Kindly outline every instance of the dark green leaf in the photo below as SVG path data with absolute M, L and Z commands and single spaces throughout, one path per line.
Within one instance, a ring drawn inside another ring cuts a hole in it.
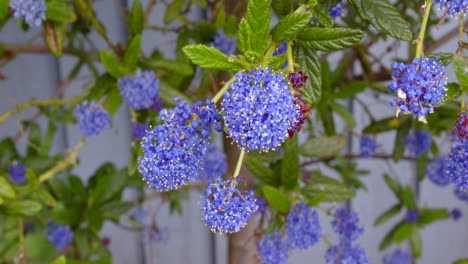
M 412 125 L 411 119 L 406 119 L 397 130 L 396 138 L 395 139 L 394 147 L 392 156 L 394 161 L 397 162 L 403 157 L 405 150 L 405 139 L 409 132 L 411 128 L 411 123 Z
M 9 10 L 9 1 L 0 1 L 0 30 L 3 26 L 8 20 L 11 16 Z M 4 54 L 0 54 L 1 57 Z
M 327 10 L 323 9 L 319 6 L 318 6 L 314 8 L 314 16 L 317 22 L 318 23 L 323 26 L 326 27 L 332 27 L 334 23 L 334 21 L 332 17 L 329 14 Z
M 245 162 L 244 160 L 246 166 L 253 175 L 261 181 L 268 185 L 277 186 L 279 183 L 279 178 L 275 177 L 273 170 L 263 164 L 255 155 L 249 154 L 245 160 Z
M 52 194 L 47 191 L 46 188 L 40 188 L 36 190 L 36 194 L 42 202 L 49 206 L 55 206 L 57 202 L 56 203 L 56 199 L 52 196 Z
M 397 231 L 398 230 L 405 227 L 402 226 L 408 225 L 405 220 L 403 220 L 398 223 L 390 230 L 387 233 L 379 245 L 379 249 L 381 250 L 385 250 L 387 248 L 394 242 L 394 238 Z
M 99 101 L 104 95 L 109 93 L 111 89 L 118 89 L 116 85 L 116 81 L 108 74 L 104 74 L 96 78 L 96 79 L 92 87 L 87 91 L 86 90 L 87 97 L 85 97 L 89 100 L 92 100 Z
M 312 172 L 310 180 L 307 181 L 306 184 L 301 191 L 304 196 L 308 198 L 309 201 L 315 199 L 320 198 L 320 201 L 327 202 L 340 202 L 345 201 L 350 199 L 355 196 L 355 191 L 349 188 L 344 184 L 337 180 L 324 176 L 317 172 Z
M 391 131 L 400 126 L 400 122 L 397 118 L 393 117 L 389 117 L 371 123 L 370 125 L 364 128 L 363 133 L 366 134 L 376 134 Z
M 410 239 L 410 243 L 413 254 L 416 258 L 420 257 L 422 252 L 422 241 L 420 232 L 418 228 L 413 228 L 412 231 Z
M 128 21 L 130 32 L 134 34 L 134 35 L 142 33 L 144 25 L 144 20 L 143 16 L 144 16 L 143 12 L 143 8 L 141 4 L 140 0 L 134 0 L 132 5 L 131 12 L 129 15 L 129 19 Z
M 284 16 L 292 12 L 293 8 L 293 0 L 272 0 L 271 2 L 271 6 L 274 12 L 280 17 Z
M 70 4 L 61 0 L 47 0 L 46 3 L 47 7 L 46 14 L 46 19 L 51 21 L 62 22 L 74 22 L 77 18 Z
M 186 101 L 186 102 L 190 103 L 191 101 L 187 96 L 169 85 L 169 84 L 165 82 L 160 80 L 160 94 L 159 96 L 163 102 L 165 107 L 176 106 L 176 104 L 174 100 L 173 101 L 174 97 L 178 97 L 181 99 Z
M 133 38 L 129 44 L 124 56 L 124 65 L 128 68 L 132 70 L 135 68 L 138 62 L 141 44 L 141 36 L 136 34 L 134 38 Z
M 86 257 L 90 255 L 91 253 L 91 246 L 89 242 L 89 236 L 86 230 L 80 229 L 75 232 L 73 237 L 74 243 L 75 246 L 81 257 Z
M 342 28 L 326 28 L 310 27 L 302 31 L 297 37 L 297 44 L 306 48 L 311 49 L 323 51 L 335 51 L 343 49 L 349 47 L 353 46 L 361 41 L 361 39 L 365 36 L 364 32 L 356 29 Z
M 417 170 L 417 176 L 419 181 L 421 181 L 424 179 L 427 166 L 429 162 L 429 158 L 427 153 L 426 153 L 421 156 L 420 156 L 416 162 Z
M 270 8 L 268 0 L 249 0 L 247 9 L 245 17 L 241 21 L 239 27 L 238 34 L 238 38 L 241 48 L 243 52 L 250 51 L 254 51 L 259 53 L 263 53 L 267 46 L 269 36 L 270 26 Z
M 297 35 L 310 21 L 312 14 L 309 12 L 302 13 L 293 13 L 288 15 L 281 19 L 277 25 L 273 28 L 272 33 L 272 39 L 275 43 L 279 44 L 283 41 L 292 41 Z
M 369 85 L 369 83 L 365 81 L 357 81 L 349 84 L 343 87 L 334 94 L 334 97 L 340 99 L 346 99 L 356 95 L 357 94 L 365 90 Z
M 402 189 L 401 185 L 393 179 L 390 175 L 386 174 L 384 174 L 384 179 L 387 185 L 395 195 L 395 196 L 399 197 L 400 193 L 401 193 Z
M 80 178 L 74 175 L 71 175 L 67 177 L 70 185 L 70 187 L 74 194 L 78 196 L 82 201 L 86 201 L 87 199 L 87 192 L 85 187 L 83 183 Z
M 100 58 L 103 65 L 107 72 L 112 76 L 117 79 L 125 75 L 125 71 L 116 57 L 112 54 L 107 51 L 101 49 L 100 54 Z
M 183 48 L 184 53 L 189 57 L 192 62 L 202 68 L 210 69 L 231 70 L 241 70 L 242 66 L 239 61 L 238 61 L 232 57 L 228 57 L 228 56 L 215 48 L 197 44 L 198 45 L 190 45 Z
M 75 225 L 80 223 L 82 219 L 83 215 L 84 208 L 83 208 L 79 205 L 75 203 L 68 203 L 66 204 L 62 202 L 57 202 L 56 206 L 53 209 L 52 213 L 54 220 L 58 223 L 62 224 Z
M 406 186 L 401 193 L 400 198 L 404 205 L 409 209 L 416 209 L 416 205 L 414 199 L 414 195 L 412 190 L 410 186 Z
M 427 57 L 430 58 L 439 58 L 441 64 L 446 65 L 450 64 L 454 58 L 454 54 L 452 53 L 448 53 L 440 52 L 438 53 L 433 53 L 428 55 Z
M 365 20 L 369 21 L 375 28 L 381 32 L 389 35 L 397 39 L 408 41 L 412 40 L 413 36 L 408 24 L 401 16 L 398 9 L 394 5 L 390 3 L 386 0 L 350 0 L 350 2 L 358 12 L 361 17 Z
M 88 208 L 87 213 L 87 219 L 89 226 L 89 228 L 95 232 L 97 232 L 102 228 L 103 222 L 104 220 L 102 215 L 98 209 L 96 208 Z
M 311 107 L 314 104 L 320 100 L 322 94 L 321 71 L 321 66 L 320 59 L 316 51 L 304 48 L 300 46 L 294 46 L 293 51 L 294 62 L 300 65 L 300 69 L 308 78 L 303 87 L 299 90 L 307 104 Z
M 382 224 L 391 218 L 395 216 L 401 211 L 402 205 L 400 204 L 396 204 L 396 205 L 387 210 L 377 217 L 377 218 L 374 223 L 374 226 L 377 226 Z
M 433 222 L 447 219 L 451 216 L 447 209 L 443 208 L 444 209 L 424 209 L 420 210 L 419 215 L 419 217 L 416 223 L 419 226 L 424 226 L 433 223 Z
M 36 155 L 40 153 L 40 148 L 42 137 L 40 128 L 38 124 L 28 122 L 24 124 L 29 127 L 28 147 L 27 148 L 27 156 L 32 156 Z
M 175 20 L 180 14 L 182 8 L 185 2 L 185 0 L 174 0 L 168 5 L 166 10 L 164 14 L 164 22 L 165 24 L 169 24 Z
M 463 90 L 468 91 L 468 63 L 467 63 L 461 59 L 458 58 L 453 60 L 453 67 L 458 80 L 459 80 L 460 84 L 463 89 Z
M 49 263 L 55 257 L 57 253 L 57 249 L 52 245 L 44 234 L 44 232 L 38 232 L 30 233 L 25 236 L 24 244 L 26 256 L 31 259 L 38 261 L 41 263 Z
M 119 90 L 115 89 L 108 94 L 108 95 L 103 105 L 104 108 L 109 111 L 111 117 L 118 111 L 122 103 L 122 98 Z
M 283 158 L 281 164 L 281 186 L 287 189 L 293 189 L 297 184 L 297 180 L 299 176 L 300 172 L 299 167 L 299 152 L 297 134 L 291 140 L 287 141 L 283 144 L 283 152 L 284 150 Z
M 133 202 L 123 201 L 114 201 L 102 205 L 100 206 L 100 210 L 103 216 L 107 218 L 112 218 L 116 217 L 117 218 L 121 215 L 127 212 L 132 208 L 134 207 L 134 203 Z
M 446 90 L 447 97 L 443 99 L 443 102 L 450 102 L 457 98 L 461 95 L 462 89 L 461 91 L 461 86 L 457 83 L 449 83 L 446 85 L 447 91 Z
M 42 208 L 41 204 L 35 201 L 29 200 L 23 200 L 19 201 L 13 201 L 9 202 L 6 206 L 6 212 L 9 214 L 21 216 L 33 216 L 39 213 L 39 212 Z
M 347 142 L 345 137 L 340 135 L 335 136 L 325 136 L 315 137 L 310 139 L 303 144 L 300 149 L 300 153 L 305 156 L 323 158 L 328 158 L 333 157 L 339 154 L 341 150 L 345 147 Z
M 175 74 L 175 73 L 179 76 L 190 76 L 194 74 L 194 70 L 192 66 L 187 62 L 185 61 L 171 60 L 165 58 L 159 57 L 157 58 L 151 58 L 147 60 L 144 61 L 144 64 L 149 67 L 159 70 L 167 71 L 167 72 L 171 74 Z
M 0 177 L 0 197 L 4 199 L 14 199 L 16 198 L 16 194 L 13 188 L 9 182 L 4 177 Z
M 284 193 L 273 187 L 269 186 L 264 186 L 263 189 L 262 189 L 266 199 L 271 207 L 276 209 L 283 213 L 287 213 L 289 210 L 289 203 L 288 196 Z
M 393 238 L 393 241 L 399 244 L 410 237 L 413 231 L 416 227 L 407 223 L 404 223 L 398 227 L 395 231 Z

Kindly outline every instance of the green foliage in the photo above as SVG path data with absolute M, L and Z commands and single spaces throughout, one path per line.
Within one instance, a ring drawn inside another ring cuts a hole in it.
M 239 61 L 231 57 L 229 57 L 215 48 L 202 45 L 191 45 L 183 48 L 184 53 L 188 56 L 193 63 L 203 68 L 208 69 L 233 70 L 239 70 L 243 68 Z
M 248 3 L 247 11 L 244 18 L 243 17 L 239 25 L 238 36 L 239 43 L 241 48 L 244 53 L 248 51 L 252 51 L 260 53 L 263 53 L 266 48 L 268 44 L 269 33 L 270 25 L 270 6 L 268 0 L 249 0 Z
M 363 31 L 355 29 L 343 28 L 323 28 L 311 27 L 303 30 L 298 36 L 296 42 L 299 45 L 305 48 L 310 49 L 324 51 L 335 51 L 354 46 L 355 45 L 360 42 L 365 35 Z
M 289 202 L 288 197 L 286 194 L 275 188 L 270 186 L 264 186 L 262 190 L 270 206 L 275 209 L 283 213 L 287 213 L 289 210 Z
M 279 23 L 273 28 L 272 33 L 272 39 L 274 42 L 279 44 L 283 41 L 290 41 L 294 40 L 299 33 L 310 21 L 312 14 L 310 13 L 293 13 L 288 15 L 281 19 Z
M 318 54 L 316 51 L 299 46 L 294 46 L 293 53 L 294 61 L 300 65 L 299 71 L 300 69 L 309 79 L 303 86 L 300 91 L 304 99 L 309 106 L 311 106 L 316 103 L 320 100 L 322 93 L 321 74 L 321 66 Z
M 302 194 L 310 201 L 313 201 L 318 198 L 320 202 L 340 202 L 345 201 L 350 199 L 355 196 L 355 191 L 349 188 L 344 184 L 339 181 L 323 175 L 318 172 L 312 172 L 310 180 L 307 181 L 305 186 L 301 190 Z
M 468 91 L 468 63 L 467 63 L 461 59 L 457 59 L 459 58 L 453 60 L 453 67 L 456 75 L 459 81 L 461 86 L 464 91 Z
M 300 153 L 305 156 L 312 157 L 326 158 L 333 157 L 339 154 L 339 153 L 346 145 L 346 138 L 343 136 L 337 135 L 339 136 L 324 136 L 312 138 L 303 144 L 300 148 Z

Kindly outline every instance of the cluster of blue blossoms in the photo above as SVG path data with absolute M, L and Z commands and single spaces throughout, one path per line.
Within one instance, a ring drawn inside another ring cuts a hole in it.
M 7 166 L 7 170 L 11 181 L 17 184 L 21 184 L 25 182 L 27 180 L 26 175 L 26 167 L 20 162 L 16 160 L 12 162 L 12 164 Z
M 23 19 L 28 26 L 32 27 L 34 26 L 39 27 L 46 18 L 46 13 L 47 7 L 44 0 L 10 0 L 9 6 L 13 11 L 14 17 L 18 18 Z
M 445 170 L 447 166 L 448 162 L 448 156 L 444 155 L 441 155 L 436 158 L 430 161 L 426 169 L 425 173 L 429 180 L 435 184 L 442 187 L 446 186 L 450 183 L 450 179 L 447 174 Z
M 57 224 L 51 221 L 49 222 L 48 222 L 46 227 L 47 227 L 46 235 L 51 244 L 53 244 L 57 249 L 62 250 L 67 246 L 69 245 L 72 240 L 73 236 L 73 233 L 71 229 L 68 225 L 63 225 Z
M 342 16 L 344 11 L 344 1 L 342 1 L 328 11 L 329 15 L 334 19 L 335 19 Z
M 375 140 L 372 136 L 362 136 L 360 139 L 360 156 L 363 157 L 370 157 L 376 152 L 377 148 L 377 144 Z
M 236 80 L 230 84 L 228 91 L 226 91 L 222 105 L 222 109 L 225 126 L 228 136 L 242 148 L 247 151 L 257 150 L 258 151 L 264 151 L 273 150 L 281 145 L 288 136 L 288 130 L 298 122 L 298 118 L 300 114 L 298 105 L 294 104 L 295 99 L 290 90 L 288 83 L 282 73 L 272 73 L 270 68 L 266 69 L 259 68 L 251 71 L 250 73 L 240 72 L 236 74 Z
M 204 156 L 204 163 L 203 170 L 198 174 L 197 179 L 203 182 L 212 182 L 220 180 L 227 170 L 227 166 L 226 155 L 216 144 L 212 143 L 207 146 L 207 149 Z
M 277 232 L 270 234 L 265 234 L 262 239 L 257 245 L 259 257 L 262 263 L 267 264 L 282 264 L 286 263 L 289 257 L 290 251 L 290 245 L 287 240 L 285 236 L 282 236 L 281 232 L 277 231 Z
M 453 16 L 457 15 L 460 13 L 464 13 L 464 14 L 468 13 L 468 0 L 435 0 L 435 3 L 439 3 L 440 7 L 440 9 L 446 9 L 448 15 Z
M 390 99 L 389 104 L 397 108 L 397 117 L 400 112 L 407 113 L 413 113 L 413 118 L 418 118 L 421 122 L 426 122 L 426 115 L 442 104 L 442 100 L 446 97 L 446 87 L 445 66 L 441 65 L 438 58 L 431 58 L 423 57 L 422 59 L 414 58 L 411 64 L 407 64 L 394 62 L 391 66 L 393 79 L 388 86 L 392 93 L 397 94 L 398 98 L 394 98 Z
M 449 177 L 451 182 L 455 184 L 456 188 L 463 190 L 468 192 L 468 172 L 467 174 L 468 168 L 468 139 L 457 138 L 454 142 L 448 156 L 448 163 L 446 167 L 446 172 Z
M 131 125 L 131 131 L 134 139 L 136 140 L 140 140 L 144 137 L 146 130 L 148 130 L 150 128 L 148 124 L 141 123 L 137 122 L 133 122 Z
M 77 119 L 80 132 L 85 136 L 95 136 L 100 134 L 101 132 L 110 127 L 111 122 L 109 112 L 100 105 L 94 101 L 89 102 L 85 101 L 80 105 L 76 105 L 72 115 Z
M 431 137 L 431 135 L 427 132 L 423 130 L 413 130 L 406 136 L 405 141 L 405 143 L 406 147 L 410 153 L 414 154 L 417 157 L 419 157 L 425 153 L 429 150 L 432 142 Z
M 220 29 L 217 33 L 213 38 L 213 42 L 210 43 L 210 46 L 212 46 L 219 50 L 227 55 L 230 55 L 234 53 L 236 49 L 236 42 L 235 38 L 227 37 L 225 34 L 224 30 Z
M 153 71 L 145 71 L 137 70 L 133 78 L 130 76 L 126 76 L 118 79 L 118 86 L 120 89 L 121 94 L 124 99 L 129 106 L 136 110 L 145 109 L 151 107 L 154 103 L 154 101 L 158 98 L 159 92 L 159 81 Z
M 403 251 L 399 249 L 398 249 L 393 252 L 393 253 L 385 255 L 383 259 L 383 264 L 411 264 L 412 262 L 413 257 L 412 257 L 411 253 Z

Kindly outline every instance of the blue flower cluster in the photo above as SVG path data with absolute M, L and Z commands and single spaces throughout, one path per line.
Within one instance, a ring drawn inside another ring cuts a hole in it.
M 158 112 L 163 109 L 163 102 L 159 97 L 157 98 L 153 101 L 153 103 L 149 108 L 149 110 L 153 111 Z
M 468 190 L 468 139 L 457 139 L 453 144 L 448 157 L 448 161 L 446 167 L 446 172 L 449 177 L 451 182 L 455 184 L 458 189 Z
M 261 241 L 257 245 L 259 257 L 263 264 L 285 264 L 289 258 L 290 248 L 287 241 L 285 237 L 282 237 L 281 232 L 274 232 L 276 233 L 268 234 L 264 235 Z
M 464 113 L 460 113 L 458 118 L 453 129 L 456 134 L 459 138 L 468 139 L 468 114 Z
M 34 26 L 39 27 L 46 18 L 46 13 L 47 7 L 44 0 L 10 0 L 9 6 L 13 11 L 14 17 L 23 19 L 28 26 L 32 27 Z
M 94 101 L 89 102 L 85 101 L 80 105 L 76 105 L 73 114 L 78 122 L 79 129 L 83 135 L 88 136 L 95 136 L 100 134 L 101 132 L 110 127 L 111 121 L 109 112 L 100 105 Z
M 273 54 L 273 56 L 281 55 L 282 54 L 286 54 L 287 50 L 287 42 L 285 41 L 283 42 L 282 42 L 278 45 Z
M 454 193 L 454 194 L 459 200 L 468 202 L 468 190 L 458 189 L 460 188 L 455 188 Z
M 20 162 L 16 160 L 12 162 L 12 164 L 7 166 L 7 170 L 11 181 L 17 184 L 21 184 L 25 182 L 27 180 L 26 175 L 26 167 Z
M 441 155 L 436 158 L 430 161 L 426 169 L 425 173 L 427 177 L 428 177 L 430 181 L 439 186 L 445 186 L 449 184 L 450 183 L 450 179 L 445 170 L 446 167 L 448 162 L 448 157 L 445 155 Z
M 341 240 L 346 241 L 354 241 L 362 235 L 364 231 L 363 227 L 361 227 L 359 222 L 359 218 L 356 212 L 347 210 L 343 208 L 340 208 L 335 211 L 334 218 L 331 223 L 334 231 L 339 235 Z
M 412 224 L 416 223 L 420 216 L 418 211 L 413 209 L 408 209 L 406 213 L 406 221 L 408 224 Z
M 131 107 L 137 110 L 148 108 L 152 106 L 154 102 L 157 98 L 159 94 L 159 81 L 156 77 L 154 71 L 145 71 L 137 70 L 133 78 L 129 75 L 118 79 L 118 85 L 120 89 L 121 94 L 127 104 Z
M 231 55 L 235 52 L 236 48 L 236 41 L 234 38 L 228 37 L 225 34 L 224 29 L 219 29 L 221 30 L 218 30 L 216 35 L 213 36 L 213 41 L 209 45 L 213 47 L 214 47 L 227 55 Z
M 439 3 L 440 7 L 440 9 L 442 9 L 446 8 L 447 10 L 448 15 L 453 16 L 460 14 L 458 13 L 463 13 L 467 14 L 468 12 L 468 0 L 435 0 L 435 3 Z
M 225 153 L 214 143 L 208 144 L 208 146 L 204 156 L 204 163 L 203 170 L 198 174 L 197 179 L 203 182 L 213 182 L 217 180 L 220 180 L 227 170 L 227 162 Z
M 413 257 L 412 257 L 411 253 L 400 250 L 402 249 L 398 249 L 393 252 L 393 253 L 385 255 L 383 258 L 383 264 L 411 264 L 412 262 Z
M 258 208 L 253 191 L 247 192 L 243 192 L 239 190 L 232 184 L 230 179 L 208 184 L 205 194 L 206 196 L 201 198 L 203 199 L 201 209 L 203 214 L 202 218 L 214 233 L 232 233 L 237 232 L 246 225 L 252 214 L 256 212 Z
M 433 112 L 434 108 L 442 104 L 442 100 L 446 97 L 446 87 L 445 66 L 440 64 L 439 58 L 431 58 L 423 57 L 422 59 L 414 58 L 411 64 L 407 64 L 394 62 L 391 66 L 393 79 L 388 86 L 392 93 L 397 94 L 398 98 L 393 98 L 389 101 L 391 105 L 397 108 L 397 117 L 400 112 L 407 113 L 413 113 L 413 118 L 418 118 L 421 122 L 426 122 L 426 114 Z
M 256 203 L 258 207 L 257 213 L 260 214 L 264 214 L 267 210 L 269 205 L 267 200 L 264 198 L 259 196 L 257 197 L 256 198 Z
M 192 105 L 175 98 L 175 101 L 179 104 L 173 109 L 161 111 L 160 116 L 164 123 L 146 131 L 146 133 L 141 143 L 144 156 L 139 158 L 139 169 L 148 185 L 158 191 L 166 191 L 176 189 L 182 185 L 186 184 L 189 180 L 194 179 L 203 168 L 203 159 L 206 149 L 207 142 L 210 140 L 210 129 L 213 124 L 219 132 L 220 126 L 220 118 L 217 110 L 212 102 L 208 100 L 204 103 L 200 101 Z
M 62 250 L 71 242 L 73 237 L 73 233 L 71 229 L 68 225 L 64 225 L 56 224 L 55 222 L 51 221 L 49 222 L 48 222 L 46 227 L 47 227 L 46 235 L 50 243 L 54 245 L 57 249 Z
M 417 157 L 421 156 L 429 150 L 432 142 L 431 139 L 431 135 L 427 132 L 423 130 L 413 130 L 406 136 L 405 140 L 405 143 L 406 147 L 410 153 L 414 154 Z
M 295 99 L 290 90 L 287 81 L 282 73 L 271 72 L 271 68 L 265 69 L 259 68 L 251 71 L 250 73 L 240 72 L 236 74 L 236 80 L 230 84 L 228 91 L 226 91 L 222 105 L 222 109 L 225 126 L 228 136 L 242 148 L 247 151 L 255 150 L 262 151 L 267 151 L 279 147 L 288 136 L 288 130 L 293 127 L 298 122 L 299 112 L 299 107 L 294 103 Z
M 370 157 L 376 152 L 377 146 L 376 142 L 374 138 L 370 136 L 362 136 L 360 139 L 360 156 L 363 157 Z
M 290 211 L 286 218 L 286 222 L 285 227 L 288 235 L 288 239 L 292 246 L 302 249 L 306 249 L 311 246 L 317 243 L 320 239 L 322 235 L 322 230 L 320 226 L 318 215 L 317 211 L 313 209 L 301 201 Z
M 344 8 L 344 1 L 342 1 L 328 11 L 329 15 L 334 19 L 335 19 L 342 16 L 344 11 L 343 6 Z
M 353 245 L 348 242 L 342 241 L 337 245 L 335 245 L 329 248 L 326 253 L 326 259 L 327 263 L 334 264 L 370 264 L 369 260 L 364 248 L 359 245 Z
M 138 122 L 133 122 L 131 125 L 131 129 L 133 137 L 136 140 L 140 140 L 144 137 L 145 133 L 145 131 L 149 129 L 150 128 L 149 125 L 140 123 Z

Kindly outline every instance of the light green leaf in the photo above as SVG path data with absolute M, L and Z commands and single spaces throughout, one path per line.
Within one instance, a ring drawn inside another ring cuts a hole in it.
M 243 52 L 250 51 L 254 51 L 259 53 L 263 53 L 267 47 L 269 35 L 270 27 L 270 8 L 268 0 L 249 0 L 247 9 L 245 17 L 241 21 L 239 26 L 238 35 L 240 46 Z
M 301 46 L 305 47 L 305 48 L 323 51 L 336 51 L 353 46 L 361 41 L 361 39 L 365 36 L 364 32 L 356 29 L 342 28 L 326 28 L 310 27 L 302 31 L 297 37 L 296 43 Z
M 463 258 L 465 259 L 459 259 L 452 263 L 455 264 L 468 264 L 468 258 Z
M 400 123 L 399 119 L 398 119 L 394 117 L 390 117 L 375 121 L 371 123 L 371 124 L 364 128 L 363 133 L 366 134 L 376 134 L 385 132 L 393 130 L 399 127 Z
M 394 239 L 395 235 L 399 229 L 404 228 L 406 228 L 402 226 L 408 226 L 408 225 L 405 220 L 403 220 L 398 223 L 390 230 L 387 233 L 379 245 L 379 249 L 381 250 L 385 250 L 387 248 L 393 243 L 396 241 Z
M 264 186 L 263 189 L 262 189 L 266 199 L 267 200 L 271 207 L 276 209 L 283 213 L 287 213 L 289 210 L 289 203 L 288 196 L 284 193 L 273 187 L 269 186 Z
M 402 190 L 402 188 L 400 184 L 393 179 L 390 175 L 386 174 L 384 174 L 384 181 L 385 181 L 387 185 L 390 189 L 395 195 L 395 196 L 399 197 Z
M 466 91 L 468 91 L 468 64 L 464 61 L 461 59 L 458 58 L 453 60 L 453 67 L 458 80 L 459 80 L 461 87 Z
M 190 45 L 183 48 L 184 53 L 189 57 L 192 62 L 202 68 L 210 69 L 229 70 L 239 70 L 243 69 L 241 63 L 237 60 L 232 57 L 229 57 L 225 54 L 213 47 L 209 47 L 205 45 L 196 44 L 198 45 Z
M 433 53 L 428 55 L 427 57 L 430 58 L 436 58 L 438 57 L 441 64 L 446 65 L 451 64 L 454 58 L 454 54 L 452 53 L 440 52 L 438 53 Z
M 323 175 L 318 172 L 312 172 L 310 180 L 307 181 L 305 186 L 302 188 L 301 193 L 310 200 L 314 200 L 319 197 L 321 202 L 340 202 L 345 201 L 350 199 L 355 196 L 355 191 L 349 188 L 344 184 L 337 180 L 327 177 Z
M 185 2 L 185 0 L 175 0 L 171 1 L 166 10 L 164 14 L 164 22 L 165 24 L 169 24 L 175 20 L 180 14 L 182 8 Z
M 101 52 L 100 50 L 100 55 L 101 61 L 104 67 L 108 73 L 112 76 L 117 79 L 125 75 L 125 71 L 116 57 L 112 54 L 107 51 L 103 50 Z
M 103 105 L 104 108 L 110 112 L 111 117 L 117 112 L 120 107 L 122 103 L 122 98 L 119 90 L 117 89 L 113 90 L 108 94 L 108 95 Z
M 13 201 L 9 202 L 6 206 L 6 210 L 7 214 L 9 214 L 28 217 L 29 216 L 33 216 L 37 214 L 42 209 L 42 205 L 39 203 L 35 201 L 29 200 L 23 200 L 19 201 Z
M 53 264 L 66 264 L 67 262 L 65 256 L 61 256 L 59 257 L 50 263 Z
M 419 217 L 416 223 L 417 225 L 422 227 L 423 226 L 430 224 L 436 221 L 445 220 L 449 218 L 450 214 L 446 208 L 442 208 L 440 209 L 424 209 L 420 210 L 419 215 Z
M 141 42 L 141 37 L 140 35 L 136 35 L 131 41 L 129 44 L 127 49 L 124 55 L 124 65 L 128 68 L 132 70 L 135 68 L 138 62 L 140 52 Z
M 128 23 L 130 31 L 131 32 L 136 35 L 137 34 L 141 34 L 143 30 L 144 25 L 143 16 L 144 16 L 143 12 L 143 8 L 141 4 L 140 0 L 134 0 L 132 6 L 130 14 L 129 13 Z
M 418 228 L 413 228 L 412 231 L 410 239 L 410 243 L 413 254 L 416 258 L 420 257 L 422 253 L 422 241 L 420 232 Z
M 369 21 L 376 29 L 385 34 L 387 34 L 397 39 L 408 41 L 412 40 L 413 36 L 408 24 L 401 16 L 398 9 L 394 5 L 390 3 L 386 0 L 350 0 L 350 2 L 358 12 L 361 17 L 365 20 Z
M 0 197 L 1 197 L 8 200 L 17 198 L 16 197 L 16 194 L 13 188 L 9 182 L 4 177 L 0 177 Z
M 299 90 L 307 104 L 310 108 L 314 104 L 319 101 L 322 95 L 321 62 L 320 64 L 320 59 L 316 51 L 315 51 L 296 45 L 293 49 L 294 62 L 300 65 L 300 71 L 302 71 L 304 75 L 308 76 L 308 79 L 303 86 Z
M 300 148 L 300 152 L 302 155 L 310 157 L 327 158 L 333 157 L 339 154 L 341 150 L 345 147 L 347 142 L 345 137 L 340 135 L 335 136 L 325 136 L 315 137 L 310 139 L 303 144 Z
M 38 261 L 40 263 L 49 263 L 55 257 L 57 253 L 57 249 L 49 242 L 47 238 L 44 234 L 44 232 L 40 232 L 36 231 L 37 232 L 26 234 L 24 243 L 26 256 L 31 259 Z
M 411 209 L 416 209 L 416 205 L 414 199 L 414 195 L 412 190 L 410 186 L 406 186 L 400 194 L 400 196 L 399 196 L 406 208 Z
M 300 174 L 299 167 L 299 152 L 297 134 L 293 138 L 287 141 L 283 145 L 283 158 L 281 164 L 281 186 L 287 189 L 293 189 L 297 184 L 297 180 Z
M 46 3 L 47 8 L 46 13 L 46 19 L 51 21 L 68 23 L 66 22 L 74 22 L 77 18 L 77 17 L 74 11 L 70 5 L 70 4 L 61 0 L 47 0 Z
M 170 74 L 174 74 L 177 73 L 177 75 L 182 76 L 189 76 L 194 74 L 194 70 L 192 66 L 186 61 L 171 60 L 164 58 L 151 58 L 149 59 L 144 61 L 144 64 L 149 67 L 152 68 L 169 72 Z
M 305 12 L 303 13 L 293 13 L 288 15 L 281 19 L 277 25 L 276 25 L 272 31 L 272 39 L 275 43 L 279 44 L 283 41 L 289 41 L 293 40 L 302 29 L 309 23 L 312 16 L 311 12 Z
M 374 226 L 376 226 L 380 225 L 384 223 L 391 218 L 395 216 L 401 211 L 402 207 L 402 205 L 400 204 L 396 204 L 396 205 L 387 210 L 377 217 L 377 218 L 374 222 Z

